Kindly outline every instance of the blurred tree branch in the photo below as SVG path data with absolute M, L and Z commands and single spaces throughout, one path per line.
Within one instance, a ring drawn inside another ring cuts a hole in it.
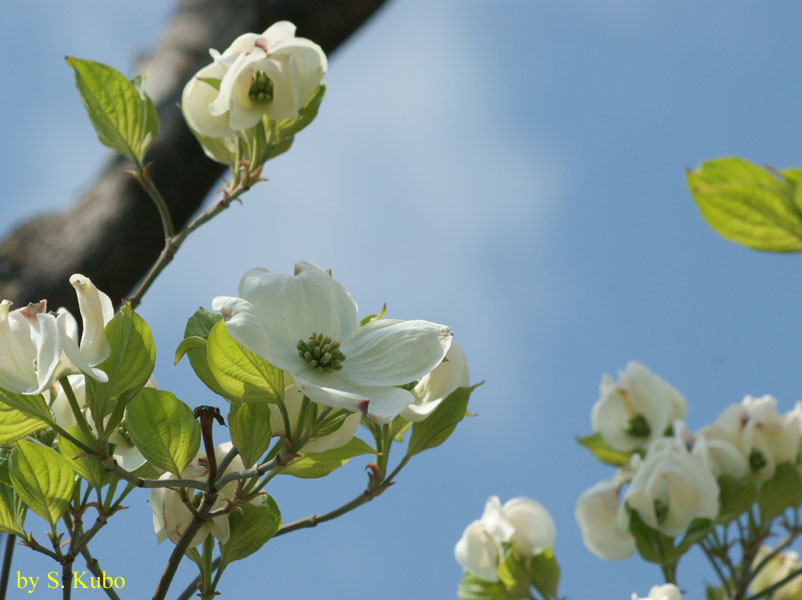
M 147 73 L 146 88 L 156 104 L 161 125 L 160 134 L 145 158 L 153 163 L 152 176 L 167 200 L 176 228 L 180 228 L 194 214 L 224 171 L 224 166 L 207 159 L 176 108 L 185 82 L 201 67 L 209 62 L 208 48 L 225 49 L 239 34 L 250 31 L 260 32 L 276 21 L 287 19 L 298 25 L 298 35 L 318 42 L 327 54 L 335 50 L 383 4 L 385 0 L 181 0 L 157 47 L 139 71 Z M 67 279 L 74 272 L 88 276 L 117 303 L 126 296 L 155 260 L 163 246 L 162 230 L 155 207 L 133 178 L 123 173 L 132 166 L 119 156 L 111 159 L 85 194 L 65 212 L 41 216 L 21 225 L 0 242 L 0 297 L 12 300 L 17 307 L 47 297 L 51 310 L 61 306 L 77 311 L 76 297 Z

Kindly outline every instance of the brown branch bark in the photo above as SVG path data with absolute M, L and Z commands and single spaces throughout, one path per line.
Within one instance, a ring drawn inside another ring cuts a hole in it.
M 187 222 L 223 173 L 224 167 L 207 159 L 176 109 L 185 82 L 201 67 L 209 62 L 208 48 L 223 50 L 242 32 L 260 32 L 276 21 L 286 19 L 298 25 L 298 35 L 318 42 L 329 55 L 354 32 L 383 4 L 385 0 L 182 0 L 152 55 L 143 63 L 141 71 L 147 73 L 146 88 L 157 105 L 161 126 L 160 134 L 145 158 L 153 163 L 152 176 L 168 203 L 176 229 Z M 88 191 L 65 212 L 41 216 L 22 225 L 0 242 L 0 297 L 12 300 L 17 307 L 47 297 L 50 309 L 63 306 L 77 312 L 76 297 L 67 279 L 72 272 L 87 275 L 118 304 L 144 275 L 163 247 L 162 229 L 153 203 L 130 176 L 123 173 L 132 166 L 120 157 L 110 160 Z

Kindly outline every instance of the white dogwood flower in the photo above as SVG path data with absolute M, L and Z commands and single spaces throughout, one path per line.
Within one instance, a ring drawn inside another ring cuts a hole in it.
M 413 320 L 378 319 L 358 328 L 357 306 L 350 294 L 324 270 L 308 262 L 296 264 L 294 276 L 272 273 L 264 269 L 252 269 L 243 275 L 238 288 L 239 297 L 216 297 L 211 306 L 221 312 L 231 337 L 246 348 L 292 375 L 298 390 L 318 404 L 362 412 L 381 423 L 389 422 L 415 399 L 410 392 L 398 387 L 421 378 L 439 364 L 450 347 L 452 334 L 448 327 L 427 321 Z

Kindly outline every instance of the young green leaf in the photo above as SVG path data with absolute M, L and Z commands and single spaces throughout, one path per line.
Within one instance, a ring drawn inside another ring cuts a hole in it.
M 232 442 L 238 450 L 246 468 L 251 468 L 269 447 L 272 433 L 270 425 L 270 413 L 268 405 L 263 403 L 251 403 L 247 402 L 239 405 L 233 405 L 229 414 L 228 421 Z
M 557 593 L 560 576 L 560 568 L 551 550 L 548 549 L 542 553 L 530 558 L 526 563 L 526 567 L 529 574 L 532 585 L 546 598 L 557 597 Z
M 246 557 L 260 549 L 279 529 L 281 525 L 281 515 L 275 502 L 270 498 L 267 502 L 260 505 L 246 504 L 241 505 L 240 509 L 231 513 L 229 519 L 230 534 L 227 542 L 220 545 L 221 559 L 221 569 L 232 562 Z
M 802 502 L 802 479 L 796 468 L 789 463 L 778 465 L 775 474 L 770 480 L 765 482 L 759 489 L 758 505 L 762 522 L 767 523 L 784 512 L 787 508 L 799 506 Z
M 436 447 L 444 442 L 454 430 L 456 426 L 465 416 L 469 399 L 473 390 L 480 384 L 474 386 L 458 388 L 442 401 L 432 413 L 424 420 L 413 424 L 407 454 L 409 456 L 413 456 L 425 450 Z
M 49 423 L 38 416 L 31 416 L 31 414 L 12 407 L 2 401 L 6 397 L 11 394 L 7 392 L 0 392 L 0 444 L 9 444 L 30 434 L 48 427 Z M 47 411 L 49 419 L 49 412 L 41 396 L 19 396 L 18 401 L 26 406 L 30 405 L 30 410 L 35 413 Z
M 318 478 L 323 477 L 346 464 L 348 460 L 354 457 L 371 453 L 375 454 L 377 452 L 360 439 L 355 437 L 342 447 L 319 453 L 309 454 L 302 454 L 280 470 L 280 474 L 286 474 L 301 478 Z
M 597 458 L 603 463 L 615 466 L 619 466 L 627 464 L 630 459 L 630 454 L 612 449 L 606 443 L 599 432 L 582 438 L 577 438 L 577 442 L 589 450 Z
M 209 334 L 206 350 L 209 369 L 212 375 L 224 392 L 226 397 L 234 397 L 237 401 L 268 402 L 277 403 L 284 400 L 284 383 L 283 372 L 273 366 L 268 362 L 239 344 L 230 336 L 222 320 L 213 326 Z
M 741 158 L 730 157 L 705 161 L 697 171 L 687 173 L 688 186 L 699 209 L 708 224 L 724 237 L 757 250 L 779 252 L 793 252 L 802 251 L 802 196 L 798 170 L 777 171 L 759 167 Z
M 75 481 L 75 474 L 67 459 L 54 450 L 37 443 L 25 440 L 20 440 L 15 444 L 16 450 L 10 458 L 9 473 L 14 488 L 26 505 L 52 525 L 56 524 L 69 506 Z
M 501 582 L 487 582 L 467 572 L 458 585 L 457 595 L 460 600 L 513 600 Z
M 138 77 L 133 81 L 129 81 L 119 72 L 111 67 L 89 60 L 67 57 L 66 61 L 75 71 L 76 85 L 89 117 L 101 143 L 122 154 L 136 163 L 141 163 L 145 153 L 154 140 L 158 132 L 159 124 L 153 103 L 144 91 L 142 78 Z
M 175 361 L 177 364 L 184 354 L 188 357 L 191 366 L 198 378 L 214 393 L 234 402 L 239 402 L 237 398 L 227 392 L 218 382 L 209 368 L 207 353 L 208 339 L 210 333 L 215 324 L 223 319 L 221 315 L 199 308 L 187 322 L 184 334 L 185 338 L 176 351 Z
M 59 437 L 59 449 L 62 455 L 67 459 L 71 467 L 93 487 L 99 489 L 108 482 L 111 476 L 106 471 L 103 465 L 98 460 L 80 455 L 85 454 L 83 450 L 61 435 Z M 67 432 L 79 441 L 83 442 L 90 447 L 95 443 L 94 440 L 88 440 L 80 427 L 77 426 L 67 429 Z
M 108 375 L 108 382 L 102 383 L 88 377 L 86 378 L 87 394 L 87 404 L 91 410 L 96 423 L 114 410 L 118 397 L 125 392 L 143 387 L 154 368 L 156 351 L 150 329 L 145 321 L 126 304 L 105 327 L 105 333 L 112 350 L 110 356 L 98 367 Z M 113 427 L 117 423 L 111 423 L 107 425 Z
M 14 489 L 4 484 L 0 484 L 0 531 L 10 534 L 25 537 L 24 524 L 27 507 L 14 490 Z
M 200 425 L 194 416 L 191 408 L 167 391 L 143 388 L 129 404 L 126 410 L 126 422 L 129 434 L 133 442 L 147 460 L 157 467 L 180 476 L 184 469 L 198 451 L 200 443 Z

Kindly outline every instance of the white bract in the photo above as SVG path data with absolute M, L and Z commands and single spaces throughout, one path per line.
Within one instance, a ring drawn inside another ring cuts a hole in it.
M 318 453 L 341 447 L 350 441 L 355 435 L 360 423 L 361 415 L 357 411 L 341 419 L 338 427 L 333 431 L 324 435 L 310 438 L 299 448 L 295 448 L 296 452 L 313 453 Z M 293 383 L 285 388 L 284 403 L 288 414 L 288 418 L 291 428 L 298 421 L 304 396 Z M 286 435 L 284 420 L 279 407 L 274 404 L 269 404 L 271 430 L 273 435 Z
M 738 478 L 747 474 L 749 470 L 747 458 L 731 441 L 729 436 L 719 427 L 715 425 L 705 427 L 695 434 L 690 431 L 684 422 L 676 421 L 673 427 L 675 437 L 683 441 L 693 455 L 698 456 L 708 467 L 716 477 L 723 474 Z
M 455 547 L 455 558 L 464 570 L 486 581 L 498 581 L 497 569 L 503 550 L 502 544 L 506 542 L 510 543 L 514 552 L 523 557 L 535 556 L 552 547 L 556 538 L 556 531 L 552 518 L 543 506 L 532 499 L 521 497 L 511 499 L 502 506 L 498 497 L 494 496 L 488 499 L 481 519 L 470 523 Z
M 0 387 L 10 392 L 26 394 L 39 394 L 50 388 L 57 379 L 65 375 L 83 373 L 101 382 L 107 381 L 107 376 L 102 370 L 94 368 L 109 356 L 111 349 L 103 329 L 114 315 L 112 304 L 108 296 L 97 289 L 87 277 L 76 274 L 69 279 L 76 291 L 84 328 L 79 343 L 77 322 L 67 310 L 62 308 L 55 314 L 46 312 L 46 301 L 29 304 L 26 308 L 9 311 L 10 302 L 6 300 L 0 301 Z
M 611 376 L 604 374 L 600 386 L 600 396 L 592 411 L 592 426 L 594 431 L 599 433 L 607 444 L 613 449 L 628 452 L 648 446 L 651 442 L 663 435 L 666 430 L 675 420 L 684 418 L 686 411 L 686 404 L 682 395 L 660 377 L 652 373 L 644 366 L 636 362 L 629 362 L 624 372 L 619 372 L 619 380 L 614 383 Z
M 153 514 L 153 522 L 158 544 L 169 538 L 173 543 L 177 543 L 192 520 L 193 516 L 177 491 L 167 488 L 153 488 L 150 493 L 149 501 Z M 198 546 L 210 533 L 223 543 L 227 541 L 230 533 L 227 513 L 206 521 L 192 539 L 188 547 Z M 198 481 L 207 481 L 209 473 L 205 452 L 200 451 L 181 474 L 181 479 L 188 479 Z M 224 507 L 227 501 L 232 500 L 236 494 L 237 482 L 231 481 L 218 490 L 218 497 L 211 511 Z M 233 446 L 229 441 L 215 447 L 215 457 L 218 465 Z M 229 471 L 235 472 L 244 470 L 242 459 L 237 455 L 223 473 L 218 473 L 218 477 Z M 177 479 L 175 474 L 165 473 L 158 479 L 162 480 Z
M 420 320 L 409 321 L 378 319 L 358 328 L 357 306 L 350 294 L 324 270 L 310 263 L 302 262 L 296 265 L 294 276 L 272 273 L 264 269 L 253 269 L 243 275 L 238 288 L 239 297 L 216 297 L 211 305 L 222 314 L 231 337 L 243 346 L 292 375 L 299 391 L 318 404 L 362 412 L 380 423 L 388 423 L 415 399 L 408 390 L 397 387 L 421 378 L 440 363 L 451 345 L 452 333 L 447 326 Z
M 794 572 L 802 568 L 797 552 L 790 551 L 777 553 L 756 575 L 749 584 L 749 591 L 754 595 L 781 581 Z M 773 600 L 797 600 L 802 597 L 802 577 L 798 576 L 775 590 L 769 597 Z M 773 549 L 767 546 L 761 546 L 753 561 L 753 565 L 759 564 L 772 553 Z
M 773 478 L 777 465 L 784 463 L 795 463 L 799 453 L 800 440 L 802 436 L 802 408 L 799 404 L 791 411 L 781 417 L 776 410 L 776 399 L 767 395 L 759 398 L 746 396 L 741 404 L 733 405 L 724 410 L 714 424 L 719 435 L 738 448 L 747 459 L 750 471 L 759 479 L 766 480 Z
M 632 593 L 632 600 L 681 600 L 681 593 L 678 587 L 673 584 L 664 584 L 666 585 L 652 587 L 647 597 L 641 599 L 638 594 Z
M 638 514 L 647 525 L 671 537 L 684 533 L 694 519 L 701 518 L 713 519 L 717 516 L 719 507 L 719 487 L 712 472 L 700 457 L 691 454 L 685 444 L 675 438 L 661 438 L 653 443 L 640 467 L 630 483 L 623 501 Z
M 214 50 L 209 51 L 215 61 L 200 70 L 185 87 L 182 96 L 182 108 L 188 124 L 200 134 L 212 137 L 222 137 L 256 125 L 264 116 L 276 120 L 297 118 L 299 112 L 316 90 L 327 70 L 327 59 L 321 48 L 309 39 L 295 37 L 296 27 L 290 22 L 282 21 L 274 24 L 261 34 L 247 33 L 240 36 L 221 54 Z M 202 79 L 214 79 L 219 89 Z
M 580 528 L 585 545 L 594 555 L 606 560 L 620 560 L 633 554 L 636 549 L 635 540 L 628 528 L 625 507 L 619 500 L 622 483 L 615 480 L 601 481 L 582 493 L 578 498 L 575 511 L 575 517 Z
M 413 422 L 422 421 L 431 414 L 444 399 L 459 387 L 469 386 L 469 377 L 467 364 L 464 354 L 457 344 L 452 342 L 443 362 L 422 378 L 412 390 L 415 401 L 405 408 L 401 415 L 405 419 Z

